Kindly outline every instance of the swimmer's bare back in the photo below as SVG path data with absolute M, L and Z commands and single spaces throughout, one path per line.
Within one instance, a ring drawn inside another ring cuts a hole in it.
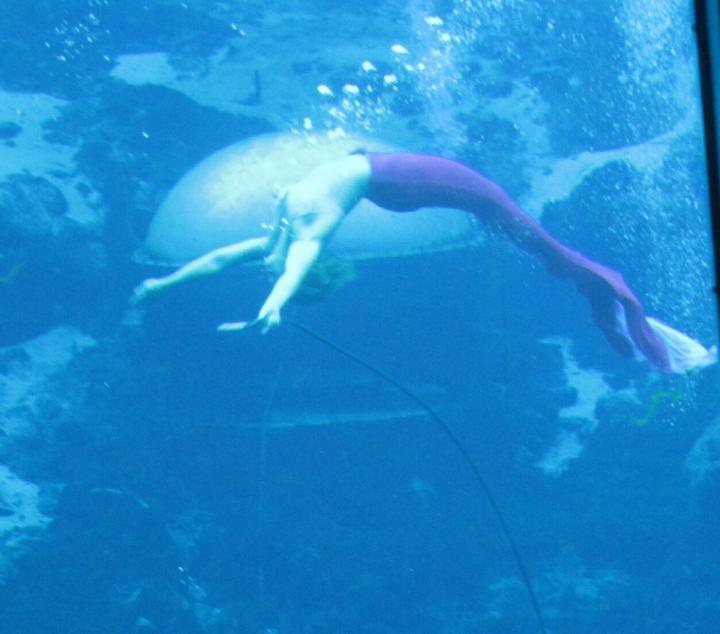
M 359 201 L 366 193 L 371 177 L 371 168 L 368 159 L 361 155 L 351 155 L 335 161 L 321 165 L 302 180 L 290 186 L 285 193 L 285 217 L 290 224 L 297 227 L 297 231 L 312 230 L 311 238 L 321 237 L 328 229 L 333 219 L 339 222 Z M 320 231 L 320 235 L 315 235 L 314 230 Z

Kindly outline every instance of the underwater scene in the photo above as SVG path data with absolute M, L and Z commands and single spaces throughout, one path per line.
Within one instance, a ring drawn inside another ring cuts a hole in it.
M 0 32 L 0 634 L 711 634 L 720 630 L 720 393 L 716 360 L 718 326 L 696 45 L 691 0 L 275 0 L 4 0 Z

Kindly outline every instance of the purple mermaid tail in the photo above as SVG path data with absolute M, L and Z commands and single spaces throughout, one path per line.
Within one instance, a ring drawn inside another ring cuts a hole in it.
M 651 318 L 646 318 L 642 305 L 618 272 L 595 262 L 559 243 L 538 222 L 519 207 L 500 186 L 471 169 L 454 161 L 429 155 L 406 153 L 368 153 L 367 157 L 371 166 L 371 178 L 365 197 L 381 207 L 398 212 L 412 211 L 425 207 L 452 207 L 469 212 L 485 224 L 539 259 L 552 274 L 571 279 L 579 290 L 589 301 L 593 320 L 613 347 L 625 356 L 642 355 L 657 369 L 664 372 L 680 372 L 716 361 L 716 349 L 707 350 L 690 338 Z

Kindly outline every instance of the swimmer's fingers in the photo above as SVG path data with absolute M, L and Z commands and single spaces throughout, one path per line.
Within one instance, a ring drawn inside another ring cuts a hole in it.
M 280 310 L 279 308 L 265 305 L 261 310 L 257 320 L 256 320 L 261 327 L 262 334 L 266 334 L 270 330 L 280 325 L 281 321 Z
M 217 330 L 223 332 L 237 331 L 255 327 L 260 327 L 262 334 L 266 334 L 270 330 L 280 324 L 281 320 L 279 310 L 269 310 L 254 320 L 253 321 L 227 322 L 218 326 Z
M 256 326 L 260 321 L 256 319 L 257 320 L 249 321 L 227 322 L 223 323 L 217 327 L 217 330 L 221 332 L 229 332 L 242 330 Z
M 272 329 L 280 325 L 281 321 L 279 312 L 275 312 L 265 317 L 262 321 L 262 328 L 261 330 L 262 334 L 266 334 L 268 332 Z

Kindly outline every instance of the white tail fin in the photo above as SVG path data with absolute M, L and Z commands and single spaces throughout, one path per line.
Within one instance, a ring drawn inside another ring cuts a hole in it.
M 695 340 L 684 334 L 651 317 L 647 317 L 647 321 L 655 333 L 663 342 L 667 351 L 671 370 L 676 373 L 683 373 L 696 368 L 701 368 L 717 362 L 717 346 L 707 349 Z
M 670 370 L 675 373 L 684 373 L 690 370 L 708 366 L 717 362 L 717 346 L 707 349 L 700 343 L 688 336 L 651 317 L 647 317 L 646 321 L 653 331 L 661 340 L 667 352 Z M 632 346 L 636 359 L 643 359 L 642 353 L 638 350 L 629 334 L 625 312 L 621 304 L 615 301 L 615 313 L 618 329 Z

